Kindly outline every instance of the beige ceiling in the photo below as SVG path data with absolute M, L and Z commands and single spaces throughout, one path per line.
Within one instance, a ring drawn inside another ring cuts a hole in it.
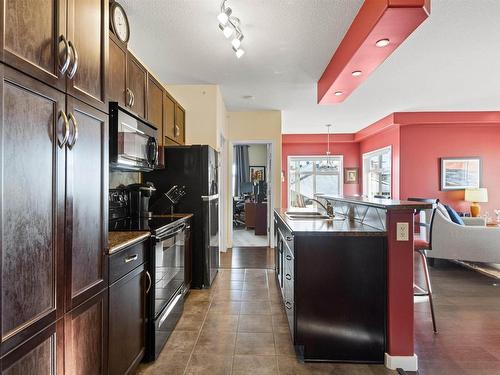
M 441 110 L 499 110 L 500 103 L 500 0 L 432 0 L 431 17 L 342 104 L 322 106 L 316 104 L 316 83 L 361 5 L 362 0 L 227 0 L 234 12 L 241 20 L 245 37 L 242 46 L 247 52 L 239 61 L 234 55 L 229 42 L 217 28 L 217 16 L 220 6 L 219 0 L 120 0 L 128 14 L 131 25 L 131 47 L 157 74 L 165 82 L 171 84 L 220 84 L 228 110 L 278 109 L 283 111 L 283 129 L 285 133 L 312 133 L 325 132 L 325 123 L 334 123 L 334 132 L 354 132 L 395 111 Z

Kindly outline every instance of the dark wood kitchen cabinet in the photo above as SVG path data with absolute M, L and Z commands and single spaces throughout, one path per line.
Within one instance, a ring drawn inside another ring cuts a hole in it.
M 147 69 L 128 51 L 127 58 L 127 92 L 131 99 L 130 109 L 139 116 L 145 119 L 146 117 L 146 112 L 147 104 L 146 106 L 147 92 Z
M 65 95 L 50 87 L 13 69 L 0 64 L 1 85 L 0 89 L 1 113 L 0 123 L 2 138 L 0 157 L 1 165 L 1 188 L 0 205 L 2 212 L 0 219 L 2 237 L 1 256 L 1 351 L 2 355 L 63 315 L 63 296 L 64 216 L 64 183 L 65 153 L 64 146 L 60 147 L 64 132 L 62 121 L 65 111 Z
M 62 37 L 67 41 L 66 30 L 66 0 L 46 0 L 30 1 L 2 0 L 0 9 L 1 25 L 0 35 L 1 61 L 34 77 L 52 86 L 64 91 L 66 86 L 65 73 L 61 73 L 61 67 L 68 71 L 70 60 L 69 52 Z
M 3 235 L 1 253 L 1 318 L 2 333 L 1 350 L 2 364 L 13 362 L 4 358 L 13 358 L 30 345 L 19 346 L 59 320 L 64 319 L 64 313 L 81 304 L 107 287 L 107 272 L 104 245 L 107 241 L 107 223 L 105 218 L 107 210 L 107 154 L 108 134 L 106 114 L 41 82 L 0 63 L 1 87 L 1 123 L 3 138 L 1 154 L 2 213 L 0 225 Z
M 1 58 L 3 62 L 51 86 L 67 92 L 71 95 L 103 111 L 107 111 L 106 92 L 107 44 L 108 34 L 108 0 L 50 0 L 28 1 L 2 0 L 1 5 L 2 18 L 1 33 Z
M 65 374 L 78 375 L 102 375 L 107 374 L 108 358 L 108 294 L 106 289 L 104 291 L 86 301 L 65 315 L 64 339 L 64 360 Z
M 109 291 L 109 340 L 111 344 L 109 347 L 109 375 L 119 375 L 132 373 L 142 359 L 145 352 L 146 302 L 147 288 L 151 286 L 151 282 L 143 263 L 110 286 Z
M 164 137 L 165 143 L 167 143 L 167 138 L 172 141 L 175 141 L 175 113 L 176 103 L 174 99 L 165 91 L 164 96 Z
M 1 373 L 4 375 L 30 375 L 32 374 L 55 375 L 64 373 L 64 319 L 60 319 L 57 323 L 52 324 L 11 352 L 1 359 Z
M 126 90 L 127 88 L 127 73 L 126 69 L 127 63 L 127 50 L 119 40 L 110 32 L 109 39 L 109 64 L 108 77 L 109 75 L 108 84 L 108 97 L 109 101 L 114 101 L 119 103 L 123 107 L 127 106 L 128 95 Z
M 162 86 L 152 75 L 148 73 L 147 96 L 147 116 L 146 120 L 157 128 L 157 136 L 158 144 L 160 148 L 158 154 L 158 168 L 163 168 L 165 164 L 164 157 L 164 152 L 162 152 L 164 144 L 163 129 L 163 95 L 164 90 Z
M 108 53 L 107 49 L 109 29 L 108 14 L 109 0 L 67 0 L 67 33 L 71 51 L 73 51 L 73 60 L 67 76 L 67 93 L 107 113 L 106 76 Z
M 174 134 L 175 138 L 174 139 L 177 143 L 181 144 L 185 144 L 185 112 L 184 108 L 177 103 L 176 102 L 175 113 L 175 129 Z
M 107 265 L 104 250 L 107 245 L 107 223 L 106 219 L 107 207 L 108 165 L 108 116 L 94 108 L 72 98 L 68 97 L 67 109 L 69 120 L 77 131 L 78 137 L 71 137 L 70 145 L 67 149 L 66 204 L 66 272 L 67 276 L 66 307 L 69 310 L 103 289 L 107 286 Z

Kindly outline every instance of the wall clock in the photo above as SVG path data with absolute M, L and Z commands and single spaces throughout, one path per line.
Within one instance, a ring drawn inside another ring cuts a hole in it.
M 130 29 L 128 19 L 125 12 L 123 8 L 119 3 L 115 1 L 115 2 L 111 3 L 110 10 L 110 18 L 112 30 L 113 32 L 121 42 L 125 44 L 128 42 L 130 35 Z

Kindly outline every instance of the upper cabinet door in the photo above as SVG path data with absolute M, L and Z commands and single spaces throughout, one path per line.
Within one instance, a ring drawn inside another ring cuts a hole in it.
M 0 59 L 7 64 L 32 76 L 54 87 L 65 90 L 65 73 L 69 66 L 69 54 L 66 31 L 66 2 L 57 0 L 39 0 L 35 1 L 19 0 L 1 0 L 0 16 L 2 20 L 0 32 Z
M 108 0 L 68 0 L 68 38 L 70 46 L 71 60 L 67 75 L 67 90 L 69 94 L 99 109 L 107 112 L 106 75 L 108 35 L 108 10 L 109 4 Z
M 107 211 L 108 171 L 108 116 L 77 100 L 68 97 L 67 108 L 71 129 L 71 134 L 68 144 L 67 152 L 66 189 L 66 292 L 67 299 L 66 306 L 68 310 L 82 302 L 106 287 L 107 283 L 105 248 L 107 244 L 107 223 L 105 218 Z
M 158 139 L 160 139 L 159 143 L 162 147 L 163 143 L 163 89 L 161 84 L 155 79 L 150 75 L 148 75 L 148 84 L 147 107 L 147 121 L 154 125 L 158 130 Z
M 185 142 L 185 112 L 183 108 L 178 104 L 176 102 L 175 113 L 175 139 L 177 143 L 184 144 Z
M 174 100 L 165 92 L 164 99 L 164 137 L 168 137 L 172 140 L 175 140 L 175 109 L 176 105 Z
M 127 68 L 127 88 L 130 101 L 129 109 L 144 119 L 146 118 L 146 102 L 147 94 L 146 90 L 147 86 L 147 69 L 130 53 L 128 53 Z
M 127 54 L 127 50 L 123 48 L 121 44 L 112 33 L 109 36 L 109 43 L 108 86 L 108 97 L 109 101 L 118 102 L 123 107 L 127 106 L 127 101 L 126 84 L 127 78 L 126 74 Z
M 64 109 L 65 95 L 57 90 L 5 66 L 0 63 L 0 101 L 1 107 L 0 132 L 2 139 L 0 146 L 0 182 L 2 214 L 0 218 L 1 254 L 0 272 L 1 276 L 1 350 L 3 354 L 53 322 L 64 313 L 63 275 L 64 237 L 64 156 L 65 114 Z

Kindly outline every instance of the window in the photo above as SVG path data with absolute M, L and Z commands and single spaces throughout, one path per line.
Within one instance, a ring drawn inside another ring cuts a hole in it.
M 342 194 L 343 180 L 343 156 L 290 156 L 288 159 L 288 207 L 292 207 L 315 206 L 314 202 L 310 200 L 316 194 L 324 194 L 337 195 Z
M 363 193 L 370 198 L 391 198 L 391 176 L 392 154 L 391 146 L 368 153 L 363 154 Z

